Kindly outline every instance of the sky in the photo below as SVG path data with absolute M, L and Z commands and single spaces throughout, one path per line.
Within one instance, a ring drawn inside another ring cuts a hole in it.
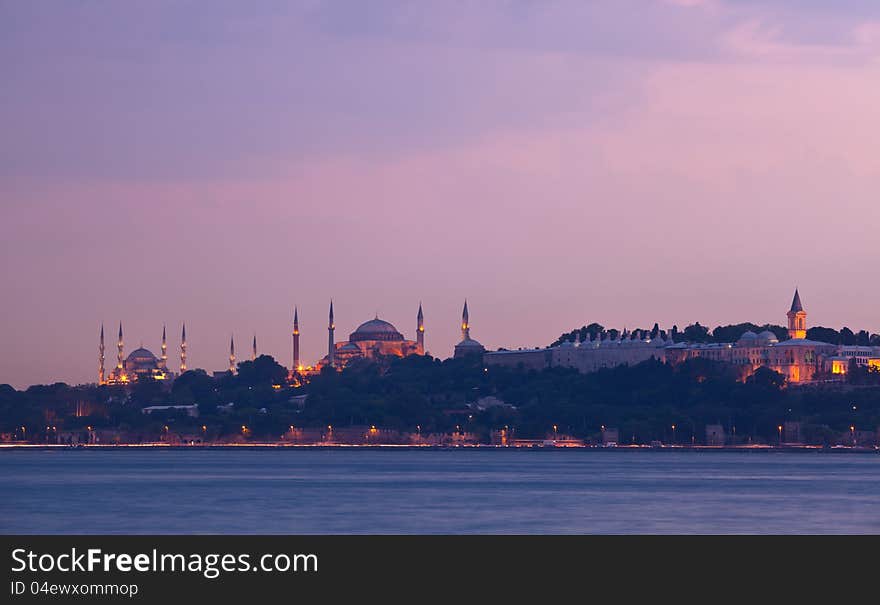
M 98 332 L 103 321 L 108 334 L 108 369 L 115 361 L 115 329 L 124 322 L 126 353 L 141 344 L 157 353 L 164 323 L 175 365 L 181 323 L 187 322 L 190 368 L 224 369 L 231 334 L 243 358 L 255 333 L 260 350 L 290 366 L 292 309 L 299 307 L 302 359 L 311 364 L 326 353 L 327 304 L 334 299 L 338 341 L 376 314 L 414 339 L 418 304 L 423 303 L 428 352 L 445 359 L 458 340 L 462 302 L 468 299 L 473 336 L 489 348 L 547 345 L 561 333 L 594 321 L 613 328 L 784 321 L 795 288 L 799 287 L 810 324 L 880 331 L 877 241 L 880 227 L 880 5 L 874 0 L 775 0 L 321 1 L 0 1 L 0 272 L 3 346 L 0 350 L 0 384 L 81 383 L 96 380 Z

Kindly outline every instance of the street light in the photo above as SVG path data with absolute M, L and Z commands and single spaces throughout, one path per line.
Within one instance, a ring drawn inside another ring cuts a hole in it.
M 782 437 L 782 433 L 783 427 L 780 423 L 777 428 L 778 430 L 778 445 L 781 446 L 782 440 L 781 442 Z
M 671 427 L 673 434 L 673 444 L 677 443 L 676 442 L 676 424 L 672 424 Z
M 855 428 L 854 425 L 851 425 L 850 428 L 852 445 L 854 446 L 856 445 L 856 441 L 854 432 Z

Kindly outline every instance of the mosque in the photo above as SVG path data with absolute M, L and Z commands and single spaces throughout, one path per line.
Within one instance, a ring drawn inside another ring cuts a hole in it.
M 108 373 L 105 369 L 105 352 L 104 325 L 101 326 L 99 345 L 99 362 L 98 385 L 123 385 L 133 383 L 147 376 L 158 381 L 172 380 L 177 375 L 168 369 L 167 343 L 165 326 L 163 326 L 161 345 L 161 354 L 158 358 L 149 350 L 142 346 L 132 351 L 127 357 L 124 352 L 123 327 L 121 321 L 119 325 L 117 344 L 117 362 L 115 368 Z M 186 371 L 186 332 L 184 323 L 180 348 L 180 373 Z
M 314 366 L 303 366 L 300 360 L 298 310 L 294 310 L 293 341 L 293 367 L 299 373 L 306 374 L 317 371 L 327 366 L 341 368 L 356 360 L 363 359 L 369 360 L 384 357 L 405 357 L 411 355 L 425 355 L 425 328 L 423 311 L 420 303 L 416 320 L 416 340 L 409 340 L 392 324 L 376 316 L 372 319 L 362 323 L 351 333 L 347 341 L 335 342 L 335 321 L 333 304 L 331 300 L 329 311 L 328 326 L 328 353 Z M 455 347 L 453 357 L 458 358 L 474 354 L 481 355 L 486 350 L 479 342 L 471 338 L 468 306 L 465 300 L 461 325 L 462 339 Z
M 421 303 L 417 313 L 416 340 L 406 340 L 394 325 L 376 316 L 372 319 L 362 323 L 349 336 L 347 341 L 335 342 L 335 327 L 333 303 L 331 300 L 329 312 L 328 333 L 328 354 L 316 364 L 318 370 L 326 366 L 341 368 L 356 360 L 363 359 L 376 359 L 389 356 L 402 357 L 425 354 L 424 340 L 425 336 L 424 318 Z M 299 332 L 296 309 L 294 319 L 294 367 L 299 367 Z
M 412 355 L 425 355 L 425 326 L 423 310 L 420 303 L 417 311 L 415 340 L 409 340 L 391 323 L 376 316 L 362 323 L 351 333 L 346 341 L 335 342 L 335 325 L 333 301 L 329 309 L 328 334 L 328 353 L 313 366 L 305 366 L 300 359 L 300 334 L 298 308 L 294 309 L 292 338 L 293 356 L 291 379 L 295 379 L 295 375 L 306 375 L 317 372 L 326 366 L 342 368 L 356 360 L 371 360 L 386 357 L 404 357 Z M 146 377 L 161 381 L 172 380 L 178 375 L 187 371 L 187 348 L 186 325 L 182 326 L 181 337 L 179 374 L 169 371 L 168 363 L 166 331 L 163 325 L 160 357 L 142 346 L 125 356 L 122 324 L 120 321 L 117 343 L 117 364 L 108 374 L 105 369 L 105 338 L 103 324 L 100 332 L 98 381 L 99 385 L 128 385 Z M 461 330 L 462 340 L 455 346 L 454 357 L 459 358 L 471 355 L 481 355 L 486 351 L 479 342 L 471 338 L 468 306 L 465 300 L 462 316 Z M 234 338 L 230 338 L 229 352 L 227 369 L 214 373 L 215 378 L 237 370 Z M 257 341 L 254 335 L 251 359 L 257 359 Z
M 613 339 L 606 333 L 589 335 L 585 341 L 566 342 L 554 347 L 529 349 L 486 351 L 482 344 L 471 337 L 468 304 L 464 303 L 461 324 L 461 340 L 454 348 L 453 358 L 480 356 L 486 366 L 520 367 L 537 370 L 550 367 L 569 367 L 587 373 L 622 365 L 634 365 L 652 358 L 675 366 L 691 358 L 704 358 L 738 366 L 744 379 L 763 366 L 779 372 L 791 383 L 809 382 L 821 375 L 845 375 L 851 363 L 880 369 L 880 347 L 844 346 L 807 339 L 806 310 L 796 289 L 788 314 L 788 338 L 780 341 L 772 331 L 757 333 L 747 331 L 734 343 L 699 343 L 675 342 L 670 333 L 659 330 L 654 333 L 621 331 Z M 345 341 L 335 342 L 334 302 L 330 301 L 327 354 L 313 366 L 304 366 L 300 359 L 298 309 L 293 310 L 293 362 L 290 379 L 298 381 L 297 375 L 308 375 L 328 366 L 340 369 L 355 361 L 425 354 L 425 326 L 422 305 L 418 306 L 415 340 L 409 340 L 392 324 L 376 316 L 360 324 Z M 163 326 L 160 357 L 141 346 L 125 357 L 122 326 L 120 321 L 117 345 L 117 364 L 109 373 L 105 373 L 105 349 L 103 324 L 100 331 L 98 383 L 102 385 L 126 385 L 147 377 L 160 381 L 172 380 L 178 375 L 168 369 L 166 332 Z M 185 323 L 181 332 L 179 373 L 187 371 L 187 348 Z M 218 376 L 237 371 L 234 342 L 231 338 L 227 369 L 214 375 Z M 253 341 L 252 361 L 257 357 L 256 335 Z

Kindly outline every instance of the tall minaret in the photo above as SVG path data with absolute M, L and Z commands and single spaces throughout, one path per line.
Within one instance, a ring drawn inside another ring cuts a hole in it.
M 467 302 L 465 299 L 462 317 L 462 340 L 465 341 L 470 340 L 469 331 L 470 326 L 469 323 L 469 318 Z
M 101 385 L 105 383 L 105 354 L 104 331 L 104 326 L 102 322 L 100 334 L 99 351 L 99 380 L 98 384 Z
M 787 314 L 788 320 L 788 330 L 790 339 L 806 339 L 806 320 L 807 314 L 802 305 L 797 288 L 796 289 L 791 307 Z
M 185 323 L 183 323 L 181 338 L 180 353 L 180 373 L 182 374 L 187 371 L 187 345 Z
M 229 371 L 235 373 L 235 363 L 234 340 L 234 334 L 231 338 L 230 342 L 229 365 Z
M 293 364 L 292 371 L 297 372 L 300 366 L 299 336 L 298 317 L 298 311 L 295 306 L 295 310 L 293 322 L 293 331 L 292 335 L 293 341 Z
M 256 335 L 254 334 L 252 346 L 252 357 L 251 361 L 255 361 L 257 357 L 257 344 Z
M 161 355 L 160 366 L 163 370 L 167 370 L 167 352 L 166 331 L 166 327 L 163 323 L 163 331 L 161 345 Z
M 117 379 L 122 376 L 123 366 L 123 333 L 122 322 L 120 321 L 118 333 L 117 354 L 117 364 L 116 369 Z
M 420 302 L 417 317 L 417 351 L 419 355 L 425 355 L 424 342 L 424 321 L 422 307 Z
M 334 332 L 335 328 L 334 319 L 333 303 L 331 298 L 330 305 L 328 331 L 328 357 L 330 367 L 335 367 L 335 353 Z

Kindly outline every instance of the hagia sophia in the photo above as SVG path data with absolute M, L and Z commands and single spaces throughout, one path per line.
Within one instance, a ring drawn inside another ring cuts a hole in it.
M 780 373 L 792 384 L 813 381 L 819 373 L 842 375 L 846 373 L 850 363 L 880 368 L 880 347 L 840 345 L 807 339 L 806 313 L 797 289 L 787 314 L 789 338 L 781 341 L 770 330 L 757 334 L 748 330 L 734 343 L 692 343 L 673 340 L 671 333 L 660 330 L 653 336 L 643 331 L 631 333 L 623 329 L 613 339 L 607 332 L 545 348 L 488 351 L 476 340 L 471 338 L 468 304 L 464 303 L 461 324 L 461 341 L 454 347 L 453 358 L 481 355 L 485 367 L 502 366 L 537 370 L 552 367 L 569 367 L 587 373 L 622 365 L 634 365 L 652 358 L 675 366 L 691 358 L 703 358 L 730 364 L 739 368 L 744 379 L 763 366 Z M 407 339 L 394 325 L 376 316 L 360 324 L 345 341 L 336 342 L 333 302 L 329 306 L 327 354 L 313 365 L 303 365 L 300 356 L 298 308 L 294 310 L 292 337 L 293 362 L 290 371 L 291 378 L 305 376 L 329 367 L 341 369 L 355 361 L 426 354 L 424 317 L 421 303 L 418 308 L 414 340 Z M 141 346 L 125 357 L 121 322 L 118 334 L 116 367 L 105 375 L 104 327 L 100 331 L 98 383 L 112 385 L 133 383 L 146 376 L 159 381 L 173 380 L 178 374 L 168 368 L 166 332 L 163 326 L 160 357 Z M 186 325 L 181 330 L 179 374 L 187 370 Z M 214 375 L 236 372 L 235 341 L 231 338 L 227 369 Z M 253 338 L 251 360 L 257 358 L 257 341 Z

